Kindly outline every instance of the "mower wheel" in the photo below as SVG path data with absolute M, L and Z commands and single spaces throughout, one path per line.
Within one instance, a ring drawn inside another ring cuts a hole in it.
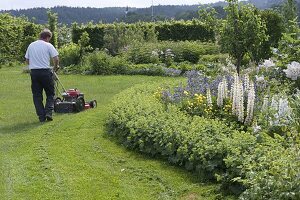
M 55 97 L 54 104 L 54 112 L 58 112 L 58 105 L 61 101 L 62 103 L 62 99 L 58 97 L 56 99 Z
M 89 102 L 90 107 L 92 108 L 96 108 L 97 106 L 97 101 L 95 100 L 93 100 Z
M 85 102 L 83 97 L 81 96 L 76 99 L 75 110 L 77 112 L 83 111 L 85 107 Z

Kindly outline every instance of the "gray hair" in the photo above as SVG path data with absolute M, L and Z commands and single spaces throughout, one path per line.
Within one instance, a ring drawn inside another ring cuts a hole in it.
M 52 35 L 52 34 L 50 30 L 48 29 L 44 29 L 40 34 L 40 39 L 47 39 L 49 36 L 51 39 Z

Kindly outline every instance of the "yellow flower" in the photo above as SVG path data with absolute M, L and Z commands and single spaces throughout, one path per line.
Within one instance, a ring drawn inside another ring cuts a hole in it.
M 188 91 L 184 91 L 184 95 L 187 95 L 185 96 L 189 95 Z

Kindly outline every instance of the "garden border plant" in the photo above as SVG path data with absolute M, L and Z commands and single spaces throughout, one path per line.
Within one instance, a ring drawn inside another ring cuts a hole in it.
M 299 174 L 299 161 L 297 164 L 298 154 L 299 146 L 288 142 L 281 136 L 276 135 L 272 137 L 267 134 L 262 132 L 256 135 L 246 132 L 235 130 L 227 126 L 223 122 L 198 116 L 191 116 L 186 113 L 181 111 L 176 105 L 162 103 L 160 99 L 161 89 L 161 84 L 156 83 L 152 85 L 140 85 L 127 90 L 116 96 L 110 110 L 110 114 L 107 123 L 109 133 L 119 138 L 119 141 L 127 147 L 145 153 L 152 155 L 158 155 L 162 156 L 172 163 L 183 166 L 187 169 L 194 171 L 201 175 L 205 175 L 209 179 L 220 181 L 223 189 L 239 194 L 241 199 L 261 199 L 262 193 L 266 197 L 273 199 L 296 199 L 300 197 L 299 183 L 298 179 L 294 179 L 295 175 Z M 268 183 L 266 180 L 272 181 L 272 186 L 278 190 L 276 193 L 272 192 L 272 188 L 268 187 Z M 285 162 L 285 170 L 279 170 Z M 285 184 L 289 185 L 286 187 L 280 187 Z M 282 156 L 279 152 L 284 152 Z M 290 159 L 285 159 L 286 155 Z

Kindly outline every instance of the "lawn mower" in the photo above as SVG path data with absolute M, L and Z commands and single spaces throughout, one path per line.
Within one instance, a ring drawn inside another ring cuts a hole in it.
M 84 94 L 80 92 L 81 91 L 76 88 L 74 89 L 70 89 L 66 90 L 55 72 L 53 72 L 53 77 L 55 82 L 56 94 L 56 96 L 59 92 L 59 84 L 64 92 L 61 93 L 61 97 L 56 97 L 54 101 L 54 112 L 61 113 L 69 113 L 80 112 L 84 110 L 97 107 L 97 100 L 85 101 L 84 96 Z

